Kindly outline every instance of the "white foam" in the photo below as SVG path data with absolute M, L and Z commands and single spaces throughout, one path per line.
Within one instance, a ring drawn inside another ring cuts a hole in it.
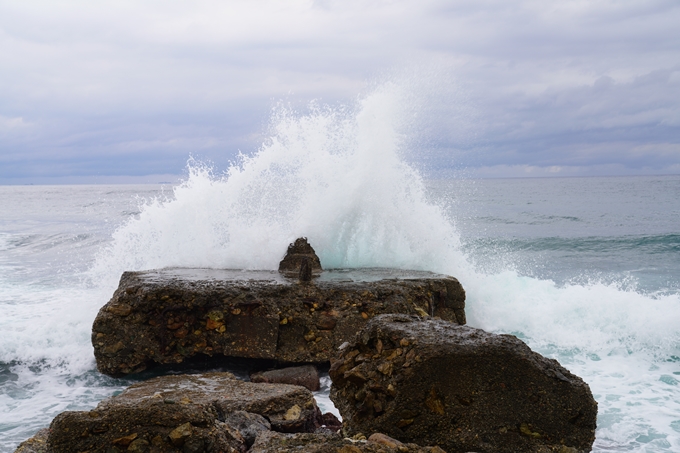
M 203 166 L 191 166 L 189 178 L 175 189 L 173 201 L 149 203 L 137 219 L 132 220 L 115 232 L 113 244 L 100 259 L 94 271 L 97 276 L 119 275 L 121 271 L 172 266 L 183 266 L 275 269 L 288 243 L 303 235 L 308 237 L 326 267 L 386 266 L 430 269 L 449 261 L 451 250 L 459 246 L 459 239 L 439 208 L 426 203 L 424 186 L 418 173 L 399 158 L 400 142 L 393 125 L 398 114 L 399 89 L 388 85 L 361 101 L 353 113 L 319 108 L 306 115 L 298 116 L 282 108 L 273 119 L 273 135 L 253 157 L 244 157 L 223 176 L 215 177 Z

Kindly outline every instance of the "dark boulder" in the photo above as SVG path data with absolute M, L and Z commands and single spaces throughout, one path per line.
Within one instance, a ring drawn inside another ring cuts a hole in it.
M 322 415 L 323 424 L 323 428 L 331 432 L 338 432 L 342 427 L 342 423 L 332 412 L 327 412 Z
M 330 374 L 332 380 L 331 397 L 343 418 L 343 431 L 348 434 L 381 432 L 403 442 L 412 442 L 422 445 L 438 445 L 450 452 L 534 453 L 552 451 L 590 451 L 595 436 L 597 405 L 586 383 L 552 360 L 531 351 L 522 341 L 511 335 L 495 335 L 476 329 L 436 319 L 422 320 L 414 316 L 385 315 L 372 319 L 351 344 L 343 349 L 340 357 L 332 363 Z
M 275 271 L 254 271 L 175 268 L 140 272 L 125 272 L 111 300 L 101 308 L 93 324 L 92 341 L 98 369 L 104 374 L 119 376 L 142 371 L 150 366 L 179 364 L 189 360 L 210 357 L 230 357 L 269 360 L 287 364 L 327 363 L 341 344 L 350 339 L 374 316 L 386 313 L 432 315 L 464 324 L 465 292 L 458 281 L 451 277 L 425 272 L 382 269 L 326 271 L 312 282 L 302 284 Z
M 312 246 L 308 243 L 307 238 L 302 237 L 297 239 L 294 243 L 290 244 L 286 254 L 279 265 L 279 272 L 291 277 L 299 277 L 303 281 L 309 281 L 313 275 L 319 275 L 322 271 L 321 263 Z
M 318 391 L 320 387 L 319 375 L 315 366 L 310 365 L 295 367 L 289 367 L 273 370 L 254 373 L 250 376 L 251 382 L 280 383 L 303 386 L 311 391 Z
M 47 441 L 49 453 L 138 451 L 143 452 L 246 452 L 249 438 L 252 443 L 257 434 L 266 430 L 268 423 L 272 429 L 287 432 L 313 432 L 324 422 L 311 393 L 302 387 L 282 384 L 257 384 L 238 380 L 229 373 L 208 373 L 199 375 L 179 375 L 159 377 L 130 386 L 121 394 L 103 401 L 92 411 L 73 412 L 69 411 L 59 414 L 51 424 Z

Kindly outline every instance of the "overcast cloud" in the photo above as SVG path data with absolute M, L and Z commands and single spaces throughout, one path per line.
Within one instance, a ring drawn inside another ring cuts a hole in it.
M 0 0 L 0 183 L 158 180 L 182 173 L 189 155 L 212 161 L 223 170 L 239 151 L 253 153 L 261 142 L 272 106 L 279 100 L 300 104 L 316 98 L 328 103 L 351 102 L 376 80 L 409 73 L 414 86 L 423 85 L 425 112 L 421 117 L 419 147 L 410 156 L 433 175 L 464 169 L 472 176 L 647 174 L 680 173 L 680 3 L 675 0 L 579 0 L 373 1 L 231 1 L 204 0 L 184 1 L 120 0 L 76 1 Z

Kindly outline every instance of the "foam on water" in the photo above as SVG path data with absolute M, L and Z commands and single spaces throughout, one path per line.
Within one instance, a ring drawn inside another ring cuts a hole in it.
M 12 452 L 18 443 L 49 423 L 61 411 L 88 409 L 126 383 L 103 376 L 95 371 L 90 335 L 92 322 L 100 306 L 109 298 L 114 287 L 106 284 L 87 285 L 80 272 L 92 265 L 94 250 L 110 237 L 111 229 L 98 211 L 94 216 L 88 203 L 102 195 L 102 189 L 61 187 L 1 186 L 3 204 L 0 208 L 0 225 L 4 231 L 0 235 L 0 388 L 0 452 Z M 102 210 L 116 209 L 115 203 Z
M 513 269 L 485 272 L 478 264 L 483 247 L 466 254 L 453 222 L 455 214 L 427 201 L 427 190 L 419 173 L 402 158 L 407 145 L 396 128 L 405 97 L 398 86 L 386 84 L 358 102 L 356 108 L 334 109 L 314 106 L 304 115 L 280 107 L 272 119 L 270 139 L 252 156 L 244 156 L 223 175 L 197 163 L 190 164 L 188 178 L 167 197 L 148 200 L 137 217 L 124 222 L 113 234 L 111 243 L 100 250 L 83 286 L 63 290 L 45 289 L 22 298 L 22 288 L 7 290 L 15 304 L 8 309 L 13 321 L 2 326 L 12 332 L 2 343 L 0 362 L 42 363 L 55 372 L 38 375 L 12 368 L 19 381 L 33 379 L 43 393 L 34 392 L 27 414 L 15 407 L 6 412 L 29 419 L 38 408 L 52 405 L 49 414 L 62 410 L 68 398 L 50 399 L 48 389 L 65 392 L 69 378 L 79 381 L 68 397 L 83 395 L 82 405 L 94 405 L 99 397 L 121 383 L 98 377 L 93 369 L 89 339 L 91 322 L 97 310 L 110 296 L 122 271 L 177 266 L 220 268 L 275 269 L 287 244 L 300 236 L 307 236 L 326 267 L 391 267 L 427 270 L 458 276 L 466 289 L 469 324 L 489 331 L 515 334 L 536 350 L 558 360 L 589 383 L 600 405 L 595 451 L 679 451 L 680 443 L 680 302 L 677 292 L 650 295 L 635 291 L 635 282 L 559 284 L 549 280 L 523 276 Z M 25 308 L 39 300 L 39 315 Z M 0 236 L 0 249 L 9 241 Z

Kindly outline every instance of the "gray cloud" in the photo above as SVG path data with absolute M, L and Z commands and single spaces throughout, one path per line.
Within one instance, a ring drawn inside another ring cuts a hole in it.
M 260 144 L 272 104 L 281 99 L 297 104 L 317 97 L 328 103 L 350 102 L 374 80 L 391 73 L 408 73 L 415 93 L 423 96 L 410 159 L 432 172 L 464 167 L 479 175 L 671 172 L 680 168 L 680 5 L 675 1 L 422 1 L 200 1 L 194 2 L 128 1 L 0 1 L 0 182 L 66 176 L 180 174 L 190 153 L 224 168 L 239 150 L 250 153 Z

